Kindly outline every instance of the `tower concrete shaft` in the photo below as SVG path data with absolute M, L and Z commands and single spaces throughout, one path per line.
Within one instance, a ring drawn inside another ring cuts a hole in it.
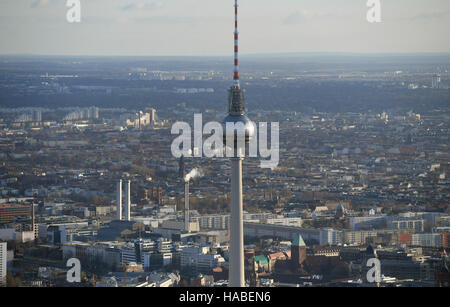
M 244 264 L 244 240 L 243 217 L 243 198 L 242 175 L 242 166 L 243 158 L 231 158 L 232 167 L 231 190 L 231 210 L 230 245 L 230 259 L 229 282 L 229 287 L 245 287 Z

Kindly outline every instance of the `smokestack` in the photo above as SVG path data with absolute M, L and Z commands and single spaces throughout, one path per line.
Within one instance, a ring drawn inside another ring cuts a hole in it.
M 35 232 L 35 216 L 34 205 L 32 202 L 31 206 L 32 222 L 32 226 L 31 224 L 32 228 L 33 234 L 33 239 L 36 239 Z
M 194 178 L 200 177 L 204 175 L 202 170 L 197 168 L 195 168 L 188 174 L 184 177 L 185 182 L 186 181 L 190 181 L 192 179 L 196 179 Z
M 138 127 L 140 131 L 141 129 L 141 111 L 139 111 L 139 126 Z
M 118 184 L 117 182 L 116 192 L 116 196 L 117 214 L 117 220 L 122 220 L 122 180 L 119 180 Z
M 126 221 L 130 221 L 130 217 L 131 199 L 131 181 L 129 180 L 127 180 L 125 187 L 126 198 L 125 203 L 125 219 Z
M 189 203 L 189 182 L 190 180 L 198 177 L 203 176 L 203 171 L 200 169 L 194 168 L 190 173 L 186 175 L 184 179 L 185 183 L 185 215 L 184 219 L 185 223 L 185 229 L 189 234 L 190 232 L 190 224 Z
M 190 232 L 190 223 L 189 204 L 189 180 L 185 181 L 185 205 L 184 207 L 185 211 L 185 215 L 184 219 L 185 223 L 185 229 L 189 234 Z

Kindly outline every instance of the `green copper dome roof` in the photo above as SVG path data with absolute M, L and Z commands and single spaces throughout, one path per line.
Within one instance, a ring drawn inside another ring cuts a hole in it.
M 258 262 L 262 265 L 268 264 L 268 262 L 267 258 L 263 255 L 259 255 L 254 257 L 256 263 L 257 262 Z
M 293 246 L 306 246 L 306 245 L 301 235 L 295 235 L 294 239 L 292 243 Z

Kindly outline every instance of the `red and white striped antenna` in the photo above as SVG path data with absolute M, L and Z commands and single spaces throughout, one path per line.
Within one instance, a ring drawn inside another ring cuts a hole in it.
M 234 43 L 234 88 L 236 89 L 240 89 L 239 72 L 239 66 L 238 51 L 239 53 L 238 46 L 238 38 L 239 34 L 238 29 L 238 0 L 235 0 L 235 22 Z

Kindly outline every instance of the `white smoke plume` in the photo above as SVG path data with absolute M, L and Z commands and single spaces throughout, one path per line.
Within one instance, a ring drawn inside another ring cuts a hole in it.
M 187 174 L 185 178 L 184 177 L 185 182 L 189 182 L 189 181 L 198 177 L 204 176 L 203 175 L 203 171 L 201 169 L 195 168 L 188 174 Z

